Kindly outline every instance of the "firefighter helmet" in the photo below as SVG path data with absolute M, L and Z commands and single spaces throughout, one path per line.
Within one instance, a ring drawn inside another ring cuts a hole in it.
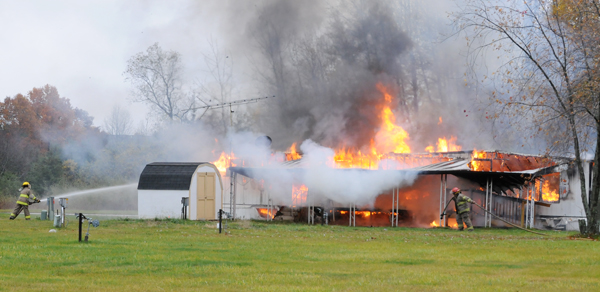
M 457 194 L 461 192 L 461 190 L 457 187 L 455 187 L 451 190 L 453 194 Z
M 25 187 L 26 187 L 30 186 L 30 183 L 28 182 L 23 182 L 22 186 Z

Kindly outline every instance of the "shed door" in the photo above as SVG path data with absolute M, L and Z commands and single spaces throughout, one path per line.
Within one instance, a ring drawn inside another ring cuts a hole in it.
M 197 173 L 197 219 L 201 219 L 210 220 L 215 219 L 215 173 Z

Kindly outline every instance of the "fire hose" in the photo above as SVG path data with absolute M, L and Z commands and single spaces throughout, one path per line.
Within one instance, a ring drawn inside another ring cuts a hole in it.
M 505 220 L 499 217 L 478 204 L 474 202 L 471 203 L 477 206 L 484 211 L 493 216 L 497 219 L 509 225 L 524 231 L 540 235 L 547 236 L 549 235 L 529 230 L 516 225 Z M 451 199 L 446 206 L 446 207 L 441 215 L 440 219 L 444 219 L 443 218 L 445 214 L 445 211 L 447 207 L 452 199 Z

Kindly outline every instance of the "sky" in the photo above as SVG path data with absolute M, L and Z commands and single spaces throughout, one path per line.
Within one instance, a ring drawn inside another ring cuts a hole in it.
M 244 41 L 245 23 L 258 2 L 226 0 L 183 1 L 135 0 L 120 1 L 112 0 L 52 0 L 11 1 L 0 0 L 0 42 L 3 50 L 0 56 L 0 97 L 12 97 L 19 93 L 25 94 L 34 87 L 41 87 L 47 84 L 57 87 L 61 96 L 68 98 L 73 106 L 87 111 L 94 119 L 94 126 L 102 126 L 114 106 L 118 105 L 129 110 L 135 127 L 147 118 L 149 110 L 146 104 L 131 102 L 131 85 L 124 79 L 127 60 L 137 53 L 144 51 L 156 42 L 166 51 L 171 50 L 179 52 L 182 57 L 187 84 L 199 84 L 208 78 L 201 55 L 209 50 L 208 39 L 216 40 L 219 46 L 232 56 L 237 90 L 244 98 L 262 97 L 270 94 L 251 91 L 251 85 L 254 80 L 246 70 L 251 67 L 248 60 L 252 50 Z M 445 10 L 450 2 L 432 1 L 436 10 Z
M 61 96 L 70 99 L 72 105 L 86 111 L 95 118 L 94 124 L 100 127 L 115 105 L 127 107 L 135 124 L 144 119 L 148 111 L 146 105 L 130 102 L 131 85 L 125 81 L 126 61 L 136 53 L 141 52 L 157 41 L 164 50 L 173 50 L 181 53 L 186 69 L 193 71 L 192 78 L 201 78 L 200 62 L 189 57 L 196 56 L 206 45 L 207 39 L 218 32 L 214 11 L 220 8 L 209 5 L 199 5 L 192 1 L 114 1 L 110 0 L 74 1 L 10 1 L 0 0 L 0 40 L 2 47 L 0 58 L 0 97 L 12 97 L 19 93 L 25 94 L 33 88 L 48 84 L 57 87 Z

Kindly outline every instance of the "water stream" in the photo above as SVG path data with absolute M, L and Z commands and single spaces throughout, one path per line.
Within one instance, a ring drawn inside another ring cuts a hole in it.
M 93 189 L 74 192 L 54 196 L 55 199 L 67 197 L 72 197 L 76 196 L 93 194 L 116 190 L 131 187 L 137 185 L 137 183 L 132 183 L 130 184 L 122 185 Z M 47 201 L 47 198 L 41 200 L 41 202 Z

